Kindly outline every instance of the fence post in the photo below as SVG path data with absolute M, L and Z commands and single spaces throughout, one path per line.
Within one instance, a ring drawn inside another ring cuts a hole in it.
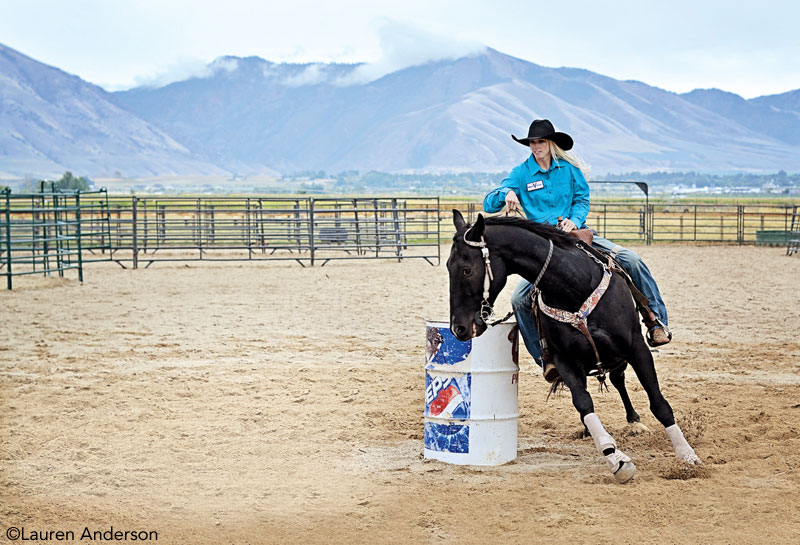
M 264 224 L 263 205 L 262 198 L 259 198 L 258 201 L 259 206 L 258 223 L 260 239 L 260 244 L 263 255 L 265 252 L 265 239 Z
M 399 219 L 398 205 L 396 197 L 391 199 L 392 212 L 392 216 L 395 232 L 396 255 L 399 263 L 402 258 L 401 241 L 401 237 Z
M 737 240 L 739 245 L 742 245 L 744 241 L 744 206 L 740 204 L 737 208 Z
M 215 213 L 215 205 L 209 205 L 206 210 L 207 238 L 210 245 L 214 245 L 216 243 L 215 238 L 216 234 Z M 207 220 L 210 216 L 210 222 Z
M 78 259 L 78 271 L 79 281 L 83 284 L 83 272 L 82 267 L 83 263 L 82 256 L 82 242 L 81 219 L 80 196 L 79 192 L 75 194 L 76 210 L 76 231 Z
M 102 200 L 101 203 L 101 222 L 104 217 L 106 221 L 102 223 L 105 230 L 101 237 L 101 243 L 103 247 L 103 254 L 105 254 L 106 246 L 106 241 L 108 241 L 109 260 L 114 256 L 111 247 L 112 243 L 111 234 L 110 206 L 109 204 L 107 191 L 103 187 L 104 197 L 104 205 Z
M 59 197 L 53 192 L 53 201 L 52 205 L 53 209 L 53 221 L 55 226 L 56 248 L 56 266 L 59 277 L 63 277 L 64 257 L 63 253 L 65 241 L 62 235 L 63 234 L 61 217 L 59 205 Z M 48 268 L 44 275 L 48 276 L 51 274 Z M 35 261 L 35 256 L 32 257 Z
M 142 253 L 146 255 L 147 250 L 149 245 L 148 242 L 148 224 L 147 205 L 148 201 L 144 200 L 143 203 L 143 209 L 142 213 L 143 219 L 143 244 Z
M 36 265 L 37 237 L 40 220 L 40 212 L 37 208 L 35 197 L 31 197 L 32 220 L 31 225 L 31 232 L 33 241 L 31 245 L 32 250 L 32 269 L 36 271 Z M 47 261 L 47 241 L 46 224 L 43 228 L 45 231 L 43 238 L 44 253 L 43 251 L 43 269 L 49 269 L 49 265 Z M 42 192 L 40 208 L 45 209 L 45 198 Z M 41 182 L 39 187 L 43 190 L 43 182 Z M 45 224 L 44 220 L 41 224 Z
M 198 197 L 196 205 L 196 227 L 197 225 L 196 233 L 199 252 L 199 259 L 202 260 L 203 256 L 202 229 L 202 218 L 201 199 Z
M 352 199 L 353 207 L 356 237 L 356 247 L 357 255 L 366 255 L 366 250 L 362 251 L 361 242 L 361 234 L 359 217 L 358 212 L 358 199 L 354 198 Z
M 35 225 L 41 220 L 41 227 L 43 235 L 43 244 L 42 265 L 45 270 L 49 270 L 50 266 L 49 261 L 49 255 L 50 245 L 48 240 L 49 238 L 47 207 L 45 196 L 42 194 L 40 198 L 39 209 L 33 213 L 33 224 Z M 33 270 L 36 271 L 36 261 L 35 257 L 36 251 L 36 242 L 35 239 L 33 243 L 32 266 Z M 36 210 L 36 203 L 35 198 L 31 197 L 31 205 L 32 209 Z M 33 228 L 34 240 L 36 235 L 36 227 Z
M 133 263 L 133 268 L 136 269 L 138 268 L 138 240 L 137 219 L 138 197 L 134 196 L 132 199 L 132 241 Z
M 309 226 L 310 248 L 310 262 L 311 266 L 314 266 L 315 254 L 315 239 L 314 232 L 315 210 L 315 199 L 311 198 L 309 205 Z
M 378 205 L 378 199 L 372 199 L 374 209 L 375 217 L 375 239 L 376 243 L 375 250 L 375 258 L 379 257 L 380 247 L 380 221 Z
M 302 253 L 301 226 L 300 204 L 299 200 L 296 200 L 294 204 L 294 223 L 291 225 L 295 226 L 289 231 L 295 235 L 295 241 L 297 245 L 297 250 L 299 254 Z
M 436 197 L 436 217 L 437 249 L 437 265 L 441 263 L 441 218 L 440 201 L 439 197 Z
M 6 249 L 6 263 L 7 285 L 8 290 L 12 290 L 12 261 L 11 257 L 12 253 L 11 244 L 11 234 L 10 211 L 10 188 L 4 189 L 6 203 L 5 214 L 5 227 Z
M 251 224 L 251 199 L 248 197 L 245 202 L 245 221 L 246 243 L 247 248 L 248 252 L 248 259 L 252 259 L 252 248 L 251 233 L 252 229 Z

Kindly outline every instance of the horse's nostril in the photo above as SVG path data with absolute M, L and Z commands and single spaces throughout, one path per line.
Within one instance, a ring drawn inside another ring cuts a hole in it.
M 453 327 L 454 333 L 458 336 L 462 336 L 466 331 L 466 327 L 462 325 L 456 325 Z

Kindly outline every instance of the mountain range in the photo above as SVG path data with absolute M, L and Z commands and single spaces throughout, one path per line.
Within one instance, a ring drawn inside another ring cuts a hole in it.
M 67 170 L 91 176 L 217 175 L 286 174 L 308 170 L 334 173 L 346 170 L 397 172 L 505 171 L 525 159 L 528 152 L 510 138 L 510 133 L 525 137 L 530 120 L 547 117 L 576 140 L 576 150 L 598 173 L 671 170 L 710 172 L 753 172 L 800 171 L 800 90 L 750 99 L 715 89 L 678 94 L 634 81 L 621 81 L 582 69 L 544 67 L 488 48 L 478 54 L 408 67 L 369 81 L 362 64 L 274 63 L 255 57 L 220 57 L 201 75 L 159 87 L 142 87 L 111 93 L 0 44 L 0 178 L 55 175 Z

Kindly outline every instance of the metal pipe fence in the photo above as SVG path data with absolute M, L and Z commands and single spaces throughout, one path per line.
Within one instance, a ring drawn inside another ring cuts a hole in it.
M 110 239 L 102 210 L 97 209 L 105 195 L 104 191 L 88 193 L 54 191 L 29 194 L 13 194 L 7 189 L 0 194 L 0 276 L 5 276 L 7 288 L 12 289 L 14 276 L 36 274 L 50 275 L 55 273 L 62 277 L 67 270 L 77 270 L 79 280 L 83 281 L 83 263 L 110 258 Z M 99 201 L 90 204 L 80 199 L 89 195 L 97 197 Z M 98 251 L 106 255 L 102 258 L 96 257 Z
M 158 261 L 293 260 L 304 266 L 344 259 L 424 259 L 432 264 L 440 262 L 439 198 L 396 197 L 374 198 L 165 197 L 143 197 L 109 198 L 108 213 L 114 260 L 122 266 L 138 267 L 141 261 L 147 267 Z
M 593 202 L 586 223 L 605 238 L 615 241 L 638 244 L 665 243 L 684 243 L 745 244 L 787 246 L 797 229 L 792 227 L 793 212 L 797 205 L 755 204 L 648 203 L 643 200 L 618 202 L 600 200 Z M 472 222 L 483 207 L 480 202 L 448 201 L 442 200 L 444 223 L 443 236 L 452 236 L 454 229 L 450 220 L 450 209 L 457 208 Z
M 441 238 L 453 236 L 451 209 L 457 208 L 472 222 L 483 208 L 478 201 L 417 197 L 315 198 L 307 197 L 216 197 L 108 196 L 105 190 L 90 192 L 50 192 L 29 194 L 0 193 L 0 275 L 6 276 L 9 289 L 14 275 L 59 273 L 75 268 L 82 280 L 83 263 L 112 260 L 124 267 L 174 261 L 293 260 L 304 266 L 348 259 L 423 259 L 432 264 L 441 263 Z M 693 243 L 760 244 L 780 246 L 796 247 L 800 218 L 797 205 L 650 202 L 646 195 L 618 201 L 595 200 L 586 222 L 603 237 L 620 242 L 647 244 L 654 242 Z

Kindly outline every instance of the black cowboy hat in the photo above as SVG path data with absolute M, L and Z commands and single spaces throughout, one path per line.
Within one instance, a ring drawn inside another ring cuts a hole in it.
M 567 151 L 573 147 L 573 140 L 568 134 L 561 132 L 556 132 L 552 123 L 548 120 L 534 120 L 531 124 L 529 129 L 527 138 L 518 138 L 512 134 L 512 139 L 525 146 L 529 146 L 531 140 L 536 139 L 545 139 L 550 140 L 559 146 L 562 150 Z

